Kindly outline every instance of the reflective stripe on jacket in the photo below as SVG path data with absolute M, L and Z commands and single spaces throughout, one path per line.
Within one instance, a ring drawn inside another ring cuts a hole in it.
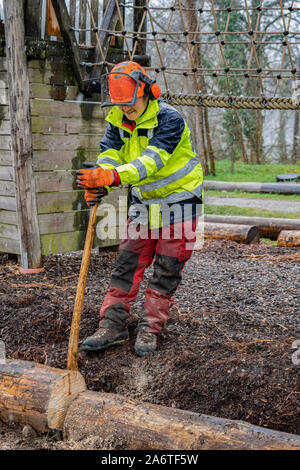
M 126 125 L 122 111 L 117 107 L 113 107 L 106 119 L 109 123 L 105 135 L 101 141 L 100 146 L 101 152 L 96 163 L 103 168 L 116 168 L 121 180 L 121 184 L 128 184 L 132 186 L 132 193 L 134 197 L 147 206 L 178 203 L 196 196 L 202 200 L 202 185 L 203 181 L 202 168 L 199 159 L 192 149 L 189 130 L 187 124 L 177 110 L 162 100 L 149 101 L 148 106 L 144 113 L 135 121 L 136 126 L 132 132 Z

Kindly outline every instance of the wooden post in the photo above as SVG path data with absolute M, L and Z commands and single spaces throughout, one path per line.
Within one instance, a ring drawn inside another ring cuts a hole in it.
M 71 19 L 66 7 L 64 0 L 52 0 L 52 4 L 60 27 L 61 33 L 63 37 L 66 48 L 69 54 L 78 88 L 83 92 L 84 90 L 84 83 L 83 85 L 84 74 L 83 70 L 80 64 L 81 60 L 80 59 L 79 49 L 75 34 L 73 30 L 74 25 L 71 23 Z
M 133 29 L 136 33 L 137 32 L 139 28 L 144 14 L 144 10 L 141 8 L 135 8 L 134 11 L 133 25 Z M 146 56 L 146 47 L 147 41 L 138 39 L 134 41 L 138 42 L 137 43 L 136 50 L 136 55 L 142 56 Z M 134 0 L 134 6 L 137 7 L 142 7 L 146 6 L 146 4 L 145 0 Z M 140 31 L 142 32 L 146 32 L 147 30 L 147 15 Z
M 22 266 L 24 269 L 41 267 L 41 251 L 34 178 L 32 163 L 33 154 L 29 86 L 29 80 L 27 70 L 27 64 L 25 52 L 25 35 L 23 2 L 18 0 L 4 1 L 4 11 L 6 35 L 7 66 L 9 93 L 12 150 L 18 217 Z
M 42 24 L 41 17 L 42 19 L 42 12 L 43 0 L 32 0 L 25 2 L 25 7 L 25 20 L 26 30 L 25 34 L 30 37 L 41 38 L 42 34 L 41 28 Z M 8 3 L 7 1 L 3 3 Z

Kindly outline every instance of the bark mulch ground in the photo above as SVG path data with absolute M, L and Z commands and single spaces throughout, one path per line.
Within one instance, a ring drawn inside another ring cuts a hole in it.
M 90 390 L 118 393 L 136 399 L 220 417 L 246 421 L 253 424 L 300 435 L 299 367 L 292 362 L 293 342 L 300 339 L 300 252 L 291 248 L 278 248 L 261 241 L 259 245 L 240 245 L 233 242 L 217 241 L 206 241 L 202 250 L 194 253 L 184 271 L 183 280 L 174 298 L 175 302 L 168 325 L 159 338 L 158 351 L 149 357 L 139 358 L 134 355 L 135 328 L 143 306 L 143 294 L 152 270 L 147 271 L 129 321 L 130 341 L 121 346 L 113 347 L 102 353 L 79 353 L 79 368 Z M 0 339 L 6 343 L 7 357 L 34 361 L 56 367 L 66 367 L 68 341 L 77 281 L 81 260 L 81 252 L 45 257 L 45 274 L 20 276 L 17 264 L 4 255 L 0 255 Z M 88 278 L 80 334 L 80 343 L 97 328 L 100 305 L 108 289 L 111 272 L 116 262 L 117 253 L 111 252 L 97 253 L 93 251 Z M 52 443 L 51 436 L 25 437 L 18 426 L 0 424 L 0 449 L 70 448 L 70 443 Z M 101 443 L 81 443 L 82 448 L 101 448 Z

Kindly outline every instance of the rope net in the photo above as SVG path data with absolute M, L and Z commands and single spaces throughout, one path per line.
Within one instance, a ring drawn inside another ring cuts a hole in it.
M 114 64 L 108 61 L 99 41 L 99 32 L 111 36 L 111 45 L 115 40 L 122 46 L 129 60 L 133 60 L 136 55 L 144 51 L 151 57 L 151 66 L 145 68 L 153 74 L 161 88 L 163 96 L 169 103 L 177 105 L 253 109 L 299 109 L 300 67 L 300 0 L 184 0 L 114 0 L 119 28 L 108 30 L 97 28 L 93 18 L 89 0 L 85 0 L 91 15 L 91 29 L 74 29 L 78 32 L 89 31 L 96 35 L 95 43 L 99 49 L 101 61 L 94 64 L 82 64 L 83 66 L 96 67 L 102 66 L 103 71 L 109 71 Z

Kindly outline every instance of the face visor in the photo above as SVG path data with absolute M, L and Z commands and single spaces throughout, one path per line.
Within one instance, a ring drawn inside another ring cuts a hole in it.
M 106 74 L 101 76 L 101 107 L 112 106 L 133 106 L 136 104 L 137 98 L 143 96 L 144 94 L 145 83 L 140 81 L 140 72 L 136 70 L 128 74 L 117 71 Z

